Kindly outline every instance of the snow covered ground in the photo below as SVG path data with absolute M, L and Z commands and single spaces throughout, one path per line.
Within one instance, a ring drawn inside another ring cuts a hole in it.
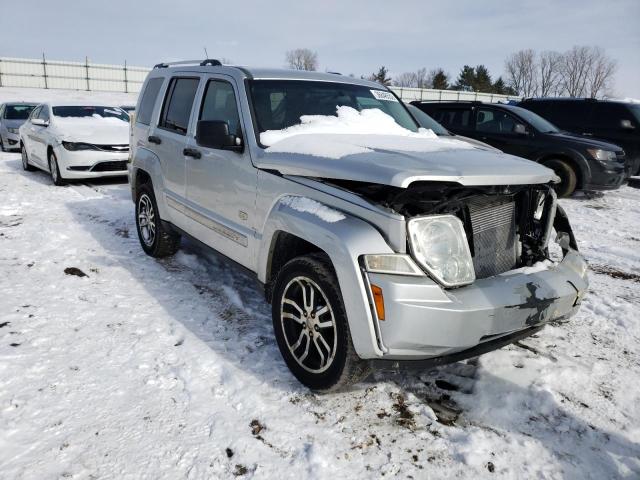
M 294 380 L 283 363 L 272 335 L 270 312 L 251 276 L 223 259 L 186 240 L 178 256 L 161 262 L 145 256 L 138 243 L 127 183 L 116 181 L 53 187 L 45 172 L 23 172 L 18 154 L 0 153 L 0 479 L 99 478 L 129 479 L 280 478 L 640 478 L 640 190 L 628 187 L 596 197 L 579 196 L 561 202 L 570 214 L 582 250 L 592 266 L 591 288 L 579 315 L 566 324 L 548 326 L 535 337 L 468 362 L 421 372 L 379 373 L 348 393 L 313 395 Z

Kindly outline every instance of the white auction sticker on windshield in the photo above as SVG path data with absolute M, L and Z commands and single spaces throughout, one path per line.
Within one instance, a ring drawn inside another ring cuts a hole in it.
M 375 98 L 379 100 L 390 101 L 398 102 L 396 101 L 398 101 L 396 97 L 394 95 L 387 91 L 379 90 L 373 90 L 372 88 L 371 92 L 374 97 Z

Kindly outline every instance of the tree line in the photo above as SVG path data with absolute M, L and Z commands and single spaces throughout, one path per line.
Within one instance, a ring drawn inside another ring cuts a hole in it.
M 389 86 L 446 90 L 470 91 L 508 95 L 520 95 L 526 97 L 540 96 L 601 97 L 610 92 L 617 67 L 616 63 L 601 47 L 576 46 L 566 52 L 544 51 L 539 53 L 531 49 L 521 50 L 508 56 L 505 62 L 505 78 L 499 76 L 494 80 L 487 67 L 481 64 L 476 66 L 464 65 L 455 80 L 441 68 L 429 70 L 423 67 L 415 71 L 401 73 L 392 79 L 386 66 L 382 66 L 374 73 L 361 77 Z M 318 70 L 318 53 L 305 48 L 286 51 L 285 59 L 288 67 L 301 70 Z

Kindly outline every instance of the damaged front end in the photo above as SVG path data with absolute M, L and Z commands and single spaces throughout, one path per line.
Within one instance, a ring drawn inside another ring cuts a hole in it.
M 405 189 L 379 185 L 331 181 L 336 186 L 351 191 L 384 208 L 404 216 L 409 226 L 412 221 L 440 216 L 455 217 L 463 227 L 459 234 L 466 237 L 475 277 L 469 282 L 457 284 L 444 282 L 416 253 L 415 240 L 408 229 L 408 251 L 425 272 L 423 277 L 396 274 L 364 268 L 365 284 L 376 286 L 376 291 L 384 298 L 385 318 L 381 320 L 373 313 L 379 347 L 388 359 L 407 359 L 441 357 L 464 351 L 477 351 L 480 345 L 500 347 L 507 338 L 520 338 L 519 332 L 533 331 L 548 322 L 566 319 L 574 314 L 587 288 L 586 264 L 577 251 L 577 243 L 564 210 L 558 205 L 554 191 L 549 184 L 465 187 L 455 183 L 433 182 L 415 182 Z

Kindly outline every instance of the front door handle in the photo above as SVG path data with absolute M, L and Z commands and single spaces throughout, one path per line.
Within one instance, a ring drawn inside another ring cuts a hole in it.
M 157 144 L 158 145 L 162 143 L 162 139 L 156 136 L 152 135 L 148 137 L 148 141 L 151 143 Z
M 187 148 L 183 149 L 183 155 L 192 157 L 195 159 L 200 159 L 201 157 L 201 152 L 198 150 L 191 148 Z

